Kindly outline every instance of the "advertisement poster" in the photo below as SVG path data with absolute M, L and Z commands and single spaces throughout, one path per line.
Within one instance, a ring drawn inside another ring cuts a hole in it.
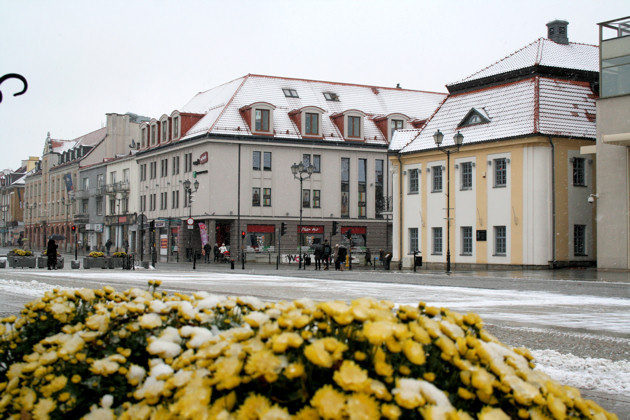
M 72 178 L 71 174 L 67 173 L 68 174 L 65 174 L 63 178 L 65 183 L 67 193 L 73 191 L 73 187 Z
M 202 247 L 206 245 L 208 242 L 208 235 L 206 225 L 205 223 L 198 223 L 200 232 L 201 241 Z
M 167 255 L 168 249 L 168 235 L 166 234 L 161 234 L 160 237 L 160 255 Z

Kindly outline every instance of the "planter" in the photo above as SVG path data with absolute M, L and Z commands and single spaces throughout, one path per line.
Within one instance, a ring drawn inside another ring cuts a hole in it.
M 9 266 L 13 268 L 36 268 L 36 257 L 32 256 L 10 256 L 6 258 L 9 263 Z
M 6 268 L 6 261 L 0 261 L 0 268 Z
M 47 264 L 48 258 L 45 256 L 39 256 L 41 257 L 37 257 L 37 268 L 47 268 Z M 57 265 L 56 267 L 61 270 L 64 266 L 64 258 L 62 257 L 57 257 Z
M 71 263 L 71 268 L 74 269 L 79 269 L 80 267 L 80 261 L 74 260 L 72 260 Z
M 125 258 L 119 257 L 112 257 L 111 260 L 114 268 L 121 268 L 123 267 Z
M 108 268 L 110 263 L 111 258 L 107 257 L 84 257 L 83 262 L 84 269 L 97 268 Z

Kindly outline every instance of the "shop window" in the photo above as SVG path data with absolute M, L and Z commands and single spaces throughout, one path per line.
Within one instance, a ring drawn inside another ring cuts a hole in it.
M 247 225 L 247 235 L 244 241 L 244 245 L 249 251 L 260 252 L 272 250 L 274 249 L 275 241 L 275 225 Z

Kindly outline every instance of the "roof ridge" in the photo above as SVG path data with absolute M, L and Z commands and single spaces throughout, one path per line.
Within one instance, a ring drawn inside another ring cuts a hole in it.
M 449 95 L 449 96 L 459 96 L 474 93 L 481 92 L 487 90 L 491 90 L 495 88 L 504 87 L 508 86 L 522 83 L 526 82 L 530 82 L 537 76 L 531 76 L 523 79 L 515 80 L 489 86 L 483 86 L 478 88 L 478 89 L 461 92 L 457 92 Z
M 243 80 L 234 92 L 230 98 L 225 104 L 223 108 L 215 120 L 206 132 L 209 133 L 212 131 L 216 124 L 223 115 L 225 111 L 232 102 L 242 87 L 251 75 L 252 74 L 247 74 L 247 75 L 243 77 Z M 237 80 L 239 79 L 233 79 L 235 80 L 233 81 Z
M 514 51 L 510 54 L 481 69 L 476 72 L 471 74 L 456 82 L 452 83 L 446 86 L 455 85 L 461 83 L 465 80 L 467 80 L 484 71 L 511 57 L 524 50 L 532 45 L 537 42 L 539 42 L 545 38 L 541 37 L 524 46 L 519 49 Z
M 568 45 L 569 44 L 581 45 L 588 46 L 599 48 L 599 46 L 598 45 L 585 43 L 575 42 L 569 41 Z M 544 38 L 545 37 L 541 38 L 547 41 L 556 43 L 555 42 L 548 38 Z M 565 43 L 564 45 L 566 45 Z
M 340 82 L 321 80 L 310 79 L 293 77 L 281 76 L 268 75 L 256 74 L 249 74 L 246 76 L 269 78 L 300 81 L 319 83 L 323 83 L 346 86 L 352 86 L 370 88 L 374 88 L 391 90 L 398 91 L 406 91 L 427 93 L 445 95 L 445 92 L 439 92 L 423 90 L 392 87 L 372 85 L 354 83 Z
M 446 101 L 451 95 L 447 95 L 440 103 L 433 113 L 424 123 L 421 128 L 417 129 L 419 131 L 418 132 L 414 138 L 409 141 L 402 147 L 398 150 L 401 152 L 408 146 L 415 141 L 422 132 L 424 129 L 434 117 L 441 108 Z
M 195 94 L 195 96 L 208 92 L 215 89 L 229 84 L 234 82 L 239 79 L 248 77 L 251 74 L 246 74 L 246 75 L 238 77 L 234 79 L 223 83 L 205 90 L 197 92 L 197 94 Z

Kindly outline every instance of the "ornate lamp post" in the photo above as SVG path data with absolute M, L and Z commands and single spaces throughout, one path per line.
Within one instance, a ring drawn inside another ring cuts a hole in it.
M 450 157 L 451 153 L 458 152 L 463 142 L 464 136 L 459 131 L 453 136 L 454 145 L 449 147 L 442 147 L 442 143 L 444 136 L 442 132 L 438 129 L 433 136 L 437 149 L 441 151 L 447 155 L 447 173 L 446 196 L 446 213 L 447 235 L 447 244 L 446 267 L 446 273 L 450 273 L 451 269 L 450 240 Z
M 2 230 L 3 228 L 2 235 L 2 246 L 6 246 L 6 238 L 8 230 L 7 225 L 6 218 L 7 220 L 6 213 L 7 213 L 9 209 L 9 205 L 7 204 L 2 204 L 0 208 L 2 212 L 3 216 L 3 223 Z
M 306 167 L 303 162 L 295 163 L 291 166 L 291 170 L 294 178 L 300 180 L 300 209 L 299 232 L 298 238 L 299 252 L 299 270 L 303 267 L 305 268 L 302 263 L 302 233 L 303 228 L 302 226 L 303 204 L 303 181 L 310 178 L 314 170 L 314 166 L 310 163 Z
M 73 204 L 75 200 L 74 197 L 70 197 L 67 201 L 63 195 L 61 199 L 62 205 L 66 206 L 65 207 L 66 221 L 65 238 L 66 236 L 65 243 L 65 250 L 67 253 L 68 249 L 69 235 L 68 236 L 69 212 L 69 207 Z M 77 246 L 76 241 L 75 239 L 75 247 Z
M 197 191 L 199 187 L 199 181 L 195 180 L 191 187 L 191 181 L 187 178 L 183 183 L 184 189 L 184 193 L 187 198 L 187 202 L 189 209 L 189 218 L 193 217 L 192 216 L 192 200 L 193 192 Z M 190 231 L 188 239 L 188 247 L 191 253 L 191 257 L 193 261 L 193 269 L 196 269 L 196 254 L 192 248 L 192 232 Z

